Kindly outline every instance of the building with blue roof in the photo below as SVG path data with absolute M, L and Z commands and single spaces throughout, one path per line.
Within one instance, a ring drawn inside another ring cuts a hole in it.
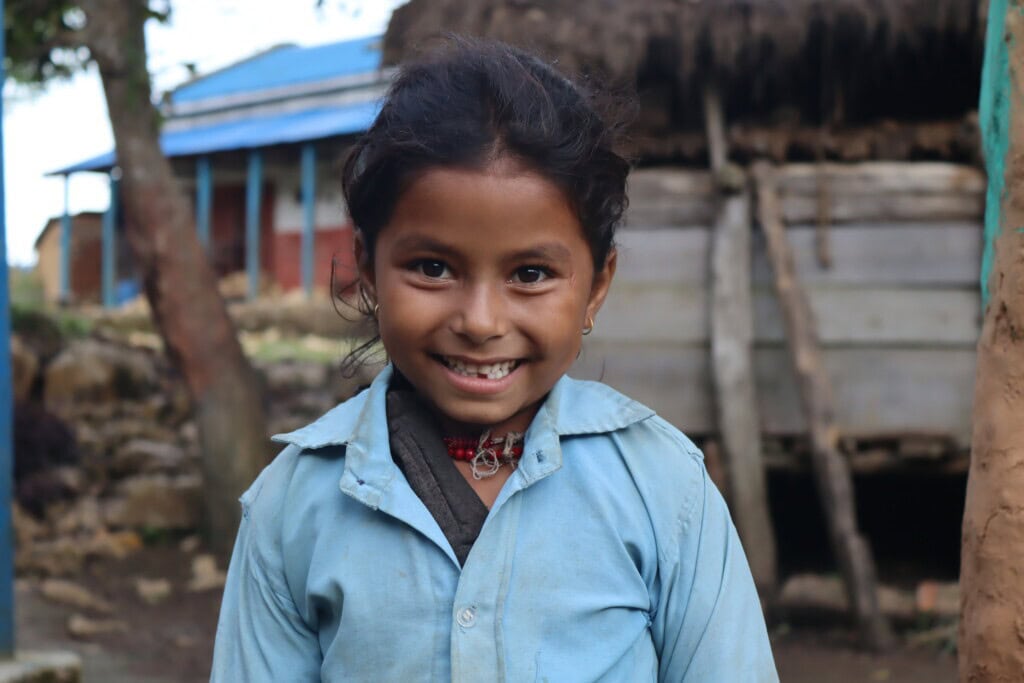
M 219 275 L 245 269 L 248 274 L 250 296 L 256 296 L 264 276 L 283 289 L 327 287 L 332 258 L 350 266 L 352 230 L 345 213 L 335 166 L 352 137 L 367 129 L 375 117 L 392 74 L 381 66 L 380 35 L 317 46 L 280 45 L 188 82 L 166 94 L 160 107 L 166 121 L 159 141 L 175 172 L 194 198 L 197 230 Z M 117 170 L 114 151 L 53 171 L 67 179 L 79 172 L 110 173 L 112 198 L 102 233 L 103 302 L 115 305 L 118 282 L 131 268 L 115 263 L 120 220 L 117 210 Z M 66 208 L 62 223 L 60 286 L 62 300 L 73 300 L 71 269 L 71 218 Z

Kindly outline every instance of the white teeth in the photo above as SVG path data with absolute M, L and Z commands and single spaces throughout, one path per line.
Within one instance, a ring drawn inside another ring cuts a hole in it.
M 480 365 L 465 363 L 459 360 L 445 357 L 443 360 L 448 367 L 465 376 L 476 377 L 482 375 L 488 379 L 493 380 L 501 379 L 511 373 L 517 365 L 517 361 L 507 361 L 491 364 L 484 364 Z

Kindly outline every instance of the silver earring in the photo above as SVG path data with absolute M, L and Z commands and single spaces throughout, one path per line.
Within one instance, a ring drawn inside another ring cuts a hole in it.
M 586 336 L 592 333 L 595 326 L 594 321 L 592 316 L 588 316 L 586 323 L 582 331 L 582 335 Z
M 379 303 L 376 303 L 373 308 L 373 312 L 372 313 L 373 317 L 377 318 L 379 317 L 379 313 L 380 307 Z

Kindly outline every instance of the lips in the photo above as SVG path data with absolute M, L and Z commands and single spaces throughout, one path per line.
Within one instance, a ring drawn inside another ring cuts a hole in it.
M 493 380 L 499 380 L 507 376 L 519 366 L 521 361 L 516 359 L 486 363 L 474 363 L 447 356 L 437 356 L 438 360 L 451 370 L 458 374 L 466 377 L 483 378 Z

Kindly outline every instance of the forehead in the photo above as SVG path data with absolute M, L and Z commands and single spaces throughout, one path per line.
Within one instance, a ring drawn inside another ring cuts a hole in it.
M 380 238 L 396 243 L 412 243 L 418 235 L 443 242 L 457 249 L 461 247 L 497 250 L 504 248 L 521 248 L 535 242 L 562 243 L 570 252 L 589 255 L 589 249 L 580 223 L 564 192 L 556 185 L 539 174 L 508 163 L 499 162 L 481 170 L 442 167 L 430 169 L 417 176 L 401 196 L 388 223 L 381 231 Z

